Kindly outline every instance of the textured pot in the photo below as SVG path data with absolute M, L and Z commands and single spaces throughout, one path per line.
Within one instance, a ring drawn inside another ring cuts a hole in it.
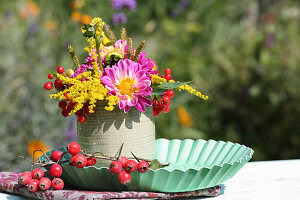
M 116 107 L 113 111 L 106 111 L 104 108 L 104 101 L 99 101 L 96 105 L 94 113 L 86 116 L 86 122 L 82 124 L 78 122 L 77 125 L 78 142 L 84 150 L 85 150 L 89 153 L 100 152 L 107 156 L 114 156 L 124 142 L 124 144 L 121 155 L 129 157 L 132 157 L 131 151 L 138 157 L 148 159 L 153 159 L 155 152 L 155 125 L 152 111 L 152 107 L 146 106 L 145 112 L 143 113 L 132 107 L 127 114 L 123 111 Z M 107 166 L 110 162 L 102 160 L 97 161 L 97 166 Z

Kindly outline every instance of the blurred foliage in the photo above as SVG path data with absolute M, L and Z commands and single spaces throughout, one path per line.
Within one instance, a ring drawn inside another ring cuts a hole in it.
M 161 70 L 167 67 L 172 68 L 175 79 L 185 81 L 193 80 L 193 86 L 209 96 L 210 100 L 205 102 L 187 95 L 176 96 L 170 113 L 159 116 L 156 121 L 158 137 L 175 138 L 199 138 L 221 140 L 236 142 L 252 147 L 255 151 L 254 160 L 299 158 L 300 150 L 299 120 L 300 116 L 300 107 L 298 103 L 300 99 L 300 66 L 300 33 L 299 29 L 300 15 L 300 6 L 297 1 L 279 0 L 252 0 L 248 1 L 220 0 L 180 0 L 169 1 L 153 0 L 143 1 L 139 0 L 136 12 L 125 10 L 128 20 L 125 26 L 137 45 L 144 38 L 147 42 L 145 50 L 149 56 L 156 60 Z M 48 93 L 42 88 L 47 76 L 44 67 L 53 70 L 59 65 L 71 68 L 72 62 L 65 49 L 71 43 L 82 62 L 86 55 L 82 48 L 86 45 L 80 31 L 81 22 L 90 21 L 90 17 L 101 16 L 108 24 L 112 24 L 111 16 L 115 12 L 112 8 L 109 0 L 95 1 L 82 0 L 83 4 L 74 8 L 74 0 L 6 1 L 0 0 L 1 25 L 0 38 L 0 112 L 1 116 L 0 125 L 0 170 L 19 170 L 29 165 L 22 160 L 18 159 L 17 155 L 26 154 L 28 141 L 39 139 L 52 148 L 63 145 L 65 140 L 63 133 L 68 128 L 70 120 L 63 119 L 57 106 L 57 102 L 49 100 Z M 180 112 L 190 117 L 190 128 L 178 122 Z M 118 33 L 122 24 L 110 27 Z M 181 111 L 175 109 L 181 104 Z

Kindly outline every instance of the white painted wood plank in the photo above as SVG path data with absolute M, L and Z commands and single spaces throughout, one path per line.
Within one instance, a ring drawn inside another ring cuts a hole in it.
M 251 199 L 260 200 L 260 199 L 265 200 L 271 199 L 274 200 L 300 200 L 300 160 L 288 160 L 284 161 L 274 161 L 252 162 L 248 163 L 231 179 L 224 184 L 225 186 L 224 194 L 216 197 L 210 199 L 217 200 L 253 200 Z

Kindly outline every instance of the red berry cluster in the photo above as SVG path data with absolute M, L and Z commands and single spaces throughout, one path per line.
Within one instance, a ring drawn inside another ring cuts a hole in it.
M 168 113 L 170 110 L 170 99 L 174 97 L 174 93 L 173 90 L 168 90 L 158 98 L 160 98 L 159 100 L 156 96 L 153 100 L 153 113 L 154 117 L 156 117 L 160 114 L 164 112 Z
M 63 81 L 59 79 L 57 79 L 54 81 L 54 85 L 57 90 L 61 91 L 65 89 L 65 85 L 61 82 Z M 44 84 L 44 88 L 47 90 L 51 90 L 53 87 L 53 83 L 50 81 L 49 81 Z M 58 66 L 57 68 L 57 72 L 61 74 L 64 73 L 64 68 L 62 66 Z M 48 74 L 48 78 L 51 79 L 55 78 L 54 77 L 54 75 L 52 74 Z
M 78 168 L 82 168 L 86 166 L 94 166 L 96 163 L 96 158 L 91 155 L 88 155 L 88 157 L 82 154 L 79 154 L 81 148 L 79 144 L 75 142 L 73 142 L 68 145 L 68 153 L 72 155 L 74 155 L 70 158 L 69 162 L 72 163 L 70 164 Z
M 60 190 L 64 187 L 64 183 L 62 179 L 58 178 L 55 177 L 52 181 L 49 178 L 45 177 L 44 178 L 44 173 L 41 169 L 37 168 L 32 171 L 33 172 L 26 171 L 24 172 L 19 176 L 18 183 L 22 185 L 27 185 L 28 190 L 31 192 L 35 192 L 39 190 L 39 189 L 43 190 L 47 190 L 52 186 L 53 189 L 56 190 Z M 59 171 L 60 169 L 60 175 L 61 173 L 61 166 L 60 168 L 55 169 Z M 51 167 L 57 164 L 55 164 L 50 167 L 53 168 Z
M 61 114 L 65 117 L 68 117 L 70 112 L 73 110 L 77 103 L 72 101 L 69 97 L 68 99 L 68 93 L 65 93 L 64 96 L 66 97 L 65 100 L 63 100 L 59 101 L 58 105 L 62 110 Z M 87 104 L 84 104 L 83 108 L 75 113 L 79 122 L 83 124 L 86 120 L 86 116 L 84 114 L 84 113 L 88 114 L 92 114 L 91 113 Z M 64 90 L 66 86 L 67 85 L 64 85 L 60 79 L 56 79 L 54 83 L 55 88 L 60 91 Z M 51 90 L 53 87 L 53 83 L 50 81 L 49 81 L 45 83 L 44 88 L 47 90 Z M 59 66 L 57 67 L 57 71 L 60 75 L 61 74 L 65 75 L 64 71 L 66 70 L 61 66 Z M 51 79 L 55 78 L 54 77 L 54 75 L 50 74 L 48 74 L 48 78 Z M 67 75 L 70 74 L 67 69 Z
M 164 70 L 164 72 L 165 74 L 160 77 L 164 78 L 169 81 L 169 80 L 173 80 L 172 79 L 171 71 L 172 73 L 171 69 L 167 68 Z
M 130 183 L 131 179 L 131 173 L 137 170 L 141 173 L 145 173 L 148 171 L 149 167 L 149 166 L 148 162 L 144 161 L 139 161 L 139 163 L 138 163 L 134 160 L 128 160 L 128 158 L 124 157 L 120 157 L 118 161 L 112 161 L 109 167 L 109 171 L 114 174 L 118 174 L 118 179 L 121 184 L 126 185 Z

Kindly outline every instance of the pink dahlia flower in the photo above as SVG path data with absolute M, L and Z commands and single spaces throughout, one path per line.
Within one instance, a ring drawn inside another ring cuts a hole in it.
M 110 68 L 105 68 L 103 73 L 101 77 L 102 84 L 109 90 L 111 94 L 116 95 L 120 97 L 119 106 L 120 109 L 124 109 L 124 112 L 128 112 L 131 107 L 136 107 L 139 111 L 144 112 L 145 110 L 145 105 L 151 106 L 151 101 L 145 96 L 151 95 L 152 89 L 150 86 L 151 84 L 151 80 L 147 74 L 147 71 L 141 69 L 141 65 L 132 61 L 133 60 L 126 59 L 118 61 L 118 63 Z
M 141 69 L 145 70 L 146 72 L 147 70 L 147 75 L 152 74 L 158 74 L 158 68 L 156 62 L 153 60 L 148 58 L 147 60 L 146 58 L 146 54 L 145 52 L 141 52 L 138 58 L 137 63 L 139 63 L 141 65 Z

